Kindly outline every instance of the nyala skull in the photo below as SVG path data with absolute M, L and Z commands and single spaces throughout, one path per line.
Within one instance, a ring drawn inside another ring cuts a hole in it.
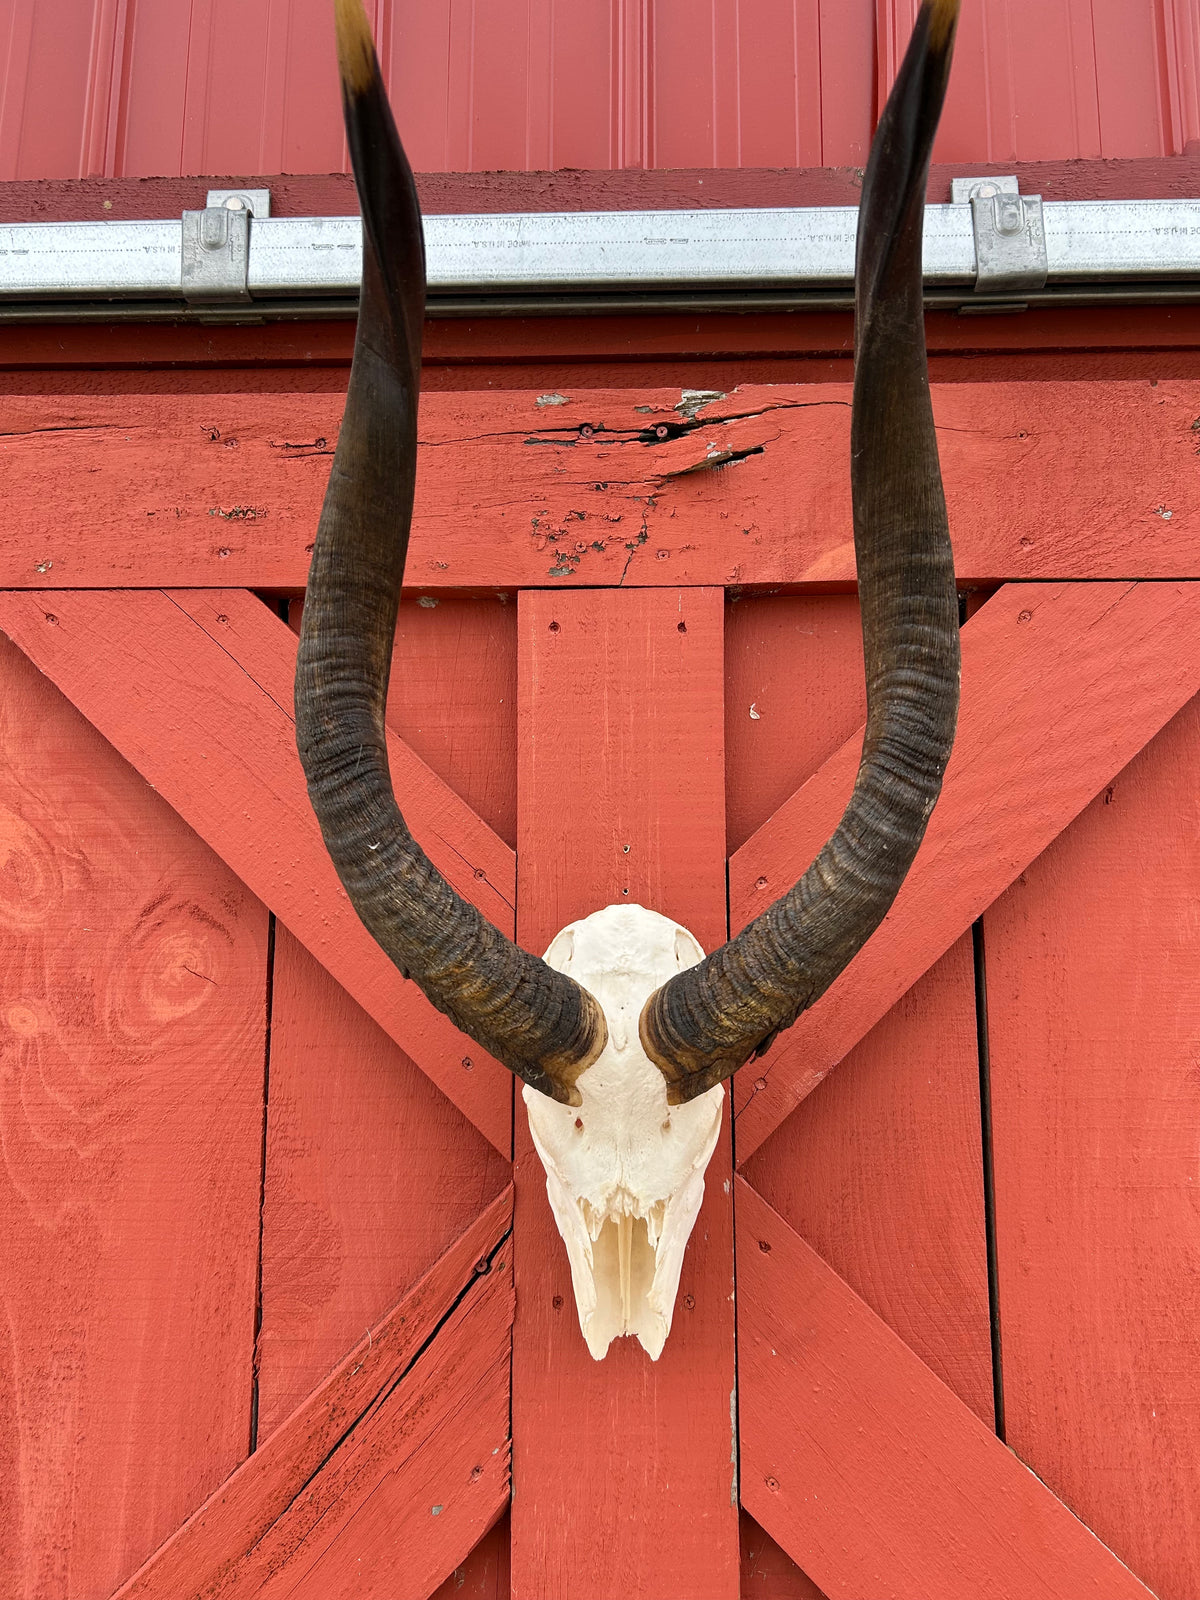
M 684 1252 L 704 1196 L 704 1174 L 719 1137 L 724 1089 L 720 1084 L 685 1104 L 669 1105 L 666 1079 L 645 1053 L 639 1034 L 640 1015 L 648 997 L 678 973 L 699 963 L 705 954 L 690 932 L 662 915 L 634 904 L 603 909 L 559 932 L 544 957 L 549 966 L 571 977 L 599 1001 L 607 1026 L 607 1041 L 599 1057 L 574 1081 L 582 1104 L 577 1107 L 560 1104 L 528 1086 L 523 1091 L 533 1141 L 546 1171 L 549 1202 L 567 1250 L 581 1329 L 593 1358 L 602 1359 L 615 1336 L 634 1335 L 653 1360 L 658 1358 L 669 1332 Z
M 311 800 L 336 869 L 360 918 L 390 958 L 458 1028 L 521 1078 L 556 1220 L 568 1247 L 583 1334 L 597 1358 L 619 1334 L 632 1334 L 657 1358 L 669 1329 L 683 1251 L 701 1202 L 705 1166 L 717 1141 L 724 1082 L 828 989 L 886 915 L 922 840 L 952 747 L 958 703 L 958 605 L 928 383 L 923 320 L 921 245 L 927 169 L 950 66 L 959 0 L 924 0 L 883 115 L 863 182 L 856 262 L 855 368 L 850 463 L 856 556 L 867 675 L 867 722 L 859 773 L 841 821 L 806 872 L 725 945 L 705 956 L 686 930 L 641 907 L 612 907 L 563 930 L 544 962 L 518 946 L 452 889 L 412 836 L 393 794 L 386 749 L 385 704 L 415 488 L 425 265 L 417 188 L 396 132 L 361 0 L 334 0 L 345 123 L 363 214 L 362 294 L 347 400 L 313 554 L 297 663 L 295 727 Z

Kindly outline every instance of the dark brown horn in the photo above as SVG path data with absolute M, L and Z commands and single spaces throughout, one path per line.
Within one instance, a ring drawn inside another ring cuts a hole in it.
M 851 434 L 852 497 L 869 714 L 854 792 L 836 831 L 798 883 L 734 939 L 651 995 L 641 1015 L 641 1037 L 647 1053 L 668 1079 L 670 1100 L 687 1101 L 728 1077 L 818 998 L 851 961 L 887 913 L 914 858 L 939 793 L 954 736 L 959 684 L 958 614 L 953 565 L 929 391 L 923 321 L 922 244 L 925 193 L 931 150 L 949 74 L 959 0 L 924 0 L 905 58 L 875 134 L 863 187 L 857 244 L 855 377 Z
M 564 1103 L 580 1103 L 574 1081 L 604 1048 L 606 1029 L 601 1007 L 581 986 L 517 947 L 449 886 L 413 838 L 394 799 L 386 753 L 384 711 L 413 500 L 417 449 L 416 427 L 425 290 L 423 234 L 414 180 L 394 126 L 361 0 L 335 0 L 343 110 L 363 217 L 362 297 L 346 406 L 322 514 L 306 594 L 296 678 L 297 741 L 315 813 L 337 871 L 360 918 L 391 959 L 458 1027 L 533 1087 Z

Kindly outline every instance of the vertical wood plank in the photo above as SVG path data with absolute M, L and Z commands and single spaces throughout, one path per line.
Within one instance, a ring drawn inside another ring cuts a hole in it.
M 1197 1153 L 1200 1148 L 1200 1075 L 1197 1070 L 1200 951 L 1200 701 L 1191 701 L 985 915 L 1001 1343 L 1008 1443 L 1163 1600 L 1188 1600 L 1200 1592 L 1200 1243 Z
M 970 935 L 960 940 L 748 1161 L 744 1174 L 769 1202 L 985 1422 L 992 1422 L 993 1408 L 973 963 Z M 727 787 L 732 851 L 862 723 L 865 698 L 857 598 L 836 596 L 751 597 L 729 604 L 726 629 Z
M 0 1214 L 3 1218 L 0 1327 L 0 1594 L 51 1600 L 103 1600 L 243 1458 L 249 1443 L 265 1057 L 267 917 L 263 906 L 8 640 L 0 637 Z
M 509 1165 L 281 924 L 276 929 L 266 1178 L 264 1194 L 261 1328 L 259 1348 L 259 1438 L 287 1417 L 387 1308 L 441 1255 L 509 1179 Z
M 725 1133 L 708 1170 L 705 1200 L 685 1260 L 671 1337 L 656 1365 L 632 1339 L 615 1342 L 603 1364 L 592 1362 L 578 1330 L 566 1255 L 551 1218 L 543 1177 L 520 1107 L 517 1119 L 517 1318 L 514 1330 L 513 1419 L 512 1595 L 520 1600 L 570 1594 L 573 1600 L 733 1600 L 738 1591 L 739 1548 L 734 1438 L 733 1260 L 729 1137 Z M 701 590 L 525 592 L 519 610 L 518 934 L 525 947 L 542 951 L 560 927 L 609 903 L 642 903 L 683 923 L 710 949 L 725 938 L 721 591 Z
M 280 924 L 276 937 L 263 1241 L 262 1310 L 259 1356 L 259 1438 L 282 1421 L 383 1312 L 427 1269 L 510 1179 L 510 1166 L 286 929 Z M 442 600 L 432 607 L 405 600 L 400 609 L 387 721 L 461 797 L 514 838 L 516 773 L 515 736 L 516 606 L 488 600 Z M 288 618 L 298 628 L 302 604 L 295 602 Z

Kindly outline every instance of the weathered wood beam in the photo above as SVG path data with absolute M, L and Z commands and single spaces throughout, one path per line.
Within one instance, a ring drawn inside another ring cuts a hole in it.
M 295 745 L 292 700 L 296 639 L 286 624 L 246 590 L 174 593 L 130 590 L 0 593 L 0 626 L 252 890 L 505 1156 L 511 1149 L 511 1085 L 509 1075 L 432 1008 L 415 985 L 405 981 L 363 928 L 338 882 L 311 810 Z M 515 863 L 513 852 L 398 738 L 390 736 L 389 754 L 398 791 L 416 835 L 447 879 L 507 933 L 514 929 Z
M 742 1504 L 828 1595 L 887 1596 L 889 1600 L 1079 1600 L 1151 1600 L 1150 1592 L 901 1341 L 741 1178 L 737 1179 L 739 1387 Z
M 421 468 L 406 580 L 413 591 L 572 586 L 852 586 L 854 579 L 848 476 L 849 386 L 748 386 L 688 417 L 678 389 L 430 394 L 423 399 Z M 344 401 L 341 394 L 11 396 L 0 446 L 8 510 L 0 537 L 0 587 L 302 587 Z M 980 585 L 1007 579 L 1186 578 L 1200 576 L 1200 486 L 1195 469 L 1200 381 L 937 384 L 934 399 L 960 581 Z
M 917 859 L 888 917 L 851 966 L 760 1062 L 750 1064 L 735 1078 L 738 1159 L 741 1163 L 1200 687 L 1200 586 L 1200 582 L 1009 585 L 991 599 L 963 629 L 963 700 L 957 738 L 942 794 Z M 847 742 L 730 860 L 731 927 L 739 929 L 800 876 L 838 820 L 852 786 L 861 748 L 861 733 Z
M 201 1593 L 209 1600 L 279 1600 L 283 1597 L 425 1600 L 501 1515 L 509 1498 L 508 1406 L 510 1334 L 514 1305 L 511 1250 L 512 1188 L 493 1202 L 419 1283 L 118 1592 L 114 1600 L 170 1600 Z

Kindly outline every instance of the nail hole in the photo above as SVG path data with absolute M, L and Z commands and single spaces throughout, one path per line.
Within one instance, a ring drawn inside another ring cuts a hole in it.
M 687 633 L 687 626 L 684 621 L 680 621 L 677 625 L 677 631 L 681 633 Z
M 470 1071 L 473 1069 L 473 1061 L 469 1056 L 465 1056 L 462 1058 L 461 1065 L 465 1070 Z
M 771 1247 L 770 1243 L 764 1240 L 759 1240 L 759 1249 L 764 1253 L 771 1253 Z
M 556 621 L 551 621 L 549 625 L 549 631 L 556 633 L 560 630 L 560 624 Z
M 564 1303 L 563 1295 L 555 1294 L 552 1300 L 552 1306 L 555 1311 L 560 1311 Z

